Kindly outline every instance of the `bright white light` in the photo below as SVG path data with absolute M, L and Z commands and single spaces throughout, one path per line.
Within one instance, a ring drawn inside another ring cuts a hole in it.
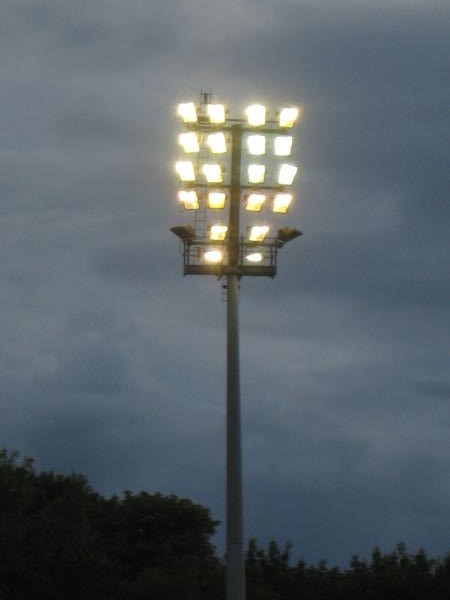
M 292 200 L 292 194 L 286 193 L 280 193 L 275 196 L 273 203 L 273 209 L 272 207 L 273 212 L 283 214 L 287 213 L 289 207 Z
M 221 183 L 223 179 L 222 174 L 221 166 L 217 164 L 203 164 L 202 171 L 208 183 Z
M 252 126 L 261 126 L 265 124 L 266 116 L 266 107 L 262 105 L 255 104 L 248 107 L 245 111 L 247 116 L 248 124 Z
M 192 190 L 188 191 L 184 190 L 178 191 L 178 199 L 183 205 L 186 210 L 195 210 L 199 209 L 199 205 L 197 193 Z
M 287 164 L 282 164 L 279 171 L 278 180 L 279 185 L 291 185 L 298 170 L 296 166 Z
M 248 196 L 246 203 L 246 207 L 245 207 L 247 211 L 254 211 L 256 212 L 261 210 L 263 204 L 264 204 L 266 197 L 264 194 L 259 194 L 253 193 Z
M 182 103 L 178 105 L 178 114 L 182 119 L 184 123 L 197 123 L 197 111 L 194 103 L 190 102 L 191 103 Z
M 226 144 L 225 135 L 220 132 L 216 133 L 210 134 L 207 137 L 207 144 L 213 153 L 217 154 L 218 153 L 225 153 L 227 149 Z
M 250 135 L 247 139 L 248 150 L 250 155 L 264 155 L 266 150 L 266 137 L 263 135 Z
M 299 115 L 299 109 L 295 107 L 291 107 L 287 108 L 283 108 L 280 112 L 279 117 L 279 123 L 280 127 L 290 128 L 294 126 L 297 119 Z
M 262 261 L 263 259 L 263 254 L 260 252 L 255 252 L 246 255 L 245 258 L 247 260 L 250 262 L 257 263 Z
M 208 262 L 213 263 L 217 263 L 221 261 L 222 261 L 223 255 L 221 251 L 216 249 L 212 249 L 207 251 L 204 253 L 204 259 Z
M 269 226 L 252 226 L 250 230 L 249 237 L 249 241 L 255 242 L 259 242 L 263 241 L 269 230 Z
M 214 124 L 220 124 L 225 122 L 225 106 L 222 104 L 207 104 L 207 112 L 210 122 Z
M 225 205 L 226 197 L 226 193 L 224 192 L 209 192 L 208 195 L 208 208 L 213 209 L 223 209 Z
M 199 146 L 198 137 L 195 132 L 189 132 L 187 133 L 181 133 L 179 136 L 179 143 L 183 148 L 184 152 L 189 153 L 199 153 Z
M 274 142 L 274 152 L 276 156 L 290 156 L 292 148 L 292 143 L 293 139 L 292 136 L 276 136 Z
M 218 225 L 212 225 L 210 229 L 210 239 L 214 241 L 222 241 L 225 239 L 228 228 L 228 227 L 224 225 L 220 225 L 216 224 Z
M 190 161 L 178 161 L 175 166 L 175 168 L 180 178 L 184 182 L 195 181 L 195 175 L 193 163 Z
M 248 166 L 248 181 L 251 183 L 258 184 L 264 182 L 265 174 L 266 167 L 264 165 L 256 164 L 252 164 Z

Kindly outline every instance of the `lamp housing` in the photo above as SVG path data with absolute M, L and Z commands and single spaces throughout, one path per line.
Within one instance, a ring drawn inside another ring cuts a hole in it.
M 183 241 L 192 242 L 196 238 L 196 234 L 194 228 L 189 224 L 187 225 L 175 226 L 171 228 L 172 232 Z

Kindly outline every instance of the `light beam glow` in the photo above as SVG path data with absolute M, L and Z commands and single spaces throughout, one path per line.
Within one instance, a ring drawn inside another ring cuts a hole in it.
M 250 262 L 255 263 L 261 262 L 263 259 L 263 254 L 260 252 L 253 252 L 246 255 L 245 258 L 247 260 Z
M 245 111 L 247 118 L 248 124 L 256 127 L 265 125 L 266 119 L 266 107 L 262 105 L 255 104 L 247 107 Z
M 222 170 L 220 164 L 204 164 L 202 167 L 202 171 L 208 183 L 220 183 L 223 181 Z
M 293 181 L 298 169 L 296 166 L 288 164 L 282 164 L 279 171 L 278 180 L 279 185 L 292 185 Z
M 225 225 L 215 224 L 217 225 L 212 225 L 210 229 L 210 239 L 214 241 L 222 241 L 225 239 L 228 228 L 226 225 Z
M 189 132 L 185 133 L 181 133 L 179 136 L 179 143 L 183 148 L 184 152 L 189 153 L 198 153 L 200 148 L 199 147 L 198 135 L 194 132 Z
M 211 250 L 207 250 L 204 254 L 204 259 L 208 262 L 213 264 L 221 262 L 223 258 L 223 254 L 220 250 L 216 249 L 209 249 Z
M 177 109 L 178 114 L 182 119 L 184 123 L 188 124 L 189 123 L 197 123 L 197 111 L 194 103 L 190 102 L 191 103 L 182 103 L 178 105 L 178 111 Z
M 226 192 L 209 192 L 207 198 L 208 208 L 213 209 L 223 209 L 225 205 L 226 199 Z
M 286 107 L 281 110 L 279 114 L 279 123 L 280 127 L 287 128 L 291 128 L 294 126 L 297 119 L 299 115 L 299 109 L 296 107 Z
M 209 119 L 212 124 L 221 124 L 225 122 L 225 106 L 222 104 L 207 104 L 207 112 Z
M 216 154 L 220 153 L 224 153 L 227 151 L 225 135 L 221 131 L 216 133 L 212 133 L 207 136 L 207 144 L 212 152 Z
M 264 182 L 266 168 L 265 165 L 257 164 L 250 164 L 248 167 L 248 179 L 249 183 L 256 184 L 260 184 Z
M 254 155 L 264 155 L 266 151 L 266 137 L 263 135 L 252 135 L 247 137 L 247 145 L 249 154 Z
M 247 197 L 246 201 L 246 205 L 245 207 L 247 211 L 257 212 L 260 211 L 267 197 L 263 194 L 252 193 Z
M 286 214 L 291 203 L 292 199 L 292 194 L 288 193 L 280 193 L 275 195 L 273 202 L 273 206 L 272 209 L 274 213 Z
M 199 209 L 199 204 L 198 197 L 196 192 L 192 190 L 182 190 L 178 192 L 178 199 L 183 205 L 186 210 L 195 210 Z
M 274 140 L 274 154 L 277 156 L 291 156 L 292 144 L 293 139 L 292 136 L 277 136 Z
M 176 171 L 183 182 L 190 182 L 195 181 L 195 174 L 194 167 L 192 161 L 178 161 L 175 166 Z
M 270 229 L 269 226 L 264 225 L 260 226 L 256 225 L 251 227 L 249 235 L 249 241 L 256 242 L 262 242 Z

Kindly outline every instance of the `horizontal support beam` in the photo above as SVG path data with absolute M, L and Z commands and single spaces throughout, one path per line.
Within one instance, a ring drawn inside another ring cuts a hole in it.
M 221 277 L 225 275 L 227 268 L 221 265 L 185 265 L 184 270 L 184 275 L 212 275 L 216 277 Z M 274 278 L 276 275 L 276 266 L 261 266 L 239 265 L 237 271 L 238 277 L 246 276 L 250 276 L 254 277 L 261 276 Z

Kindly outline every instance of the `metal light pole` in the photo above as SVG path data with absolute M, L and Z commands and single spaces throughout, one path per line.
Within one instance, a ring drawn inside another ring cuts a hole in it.
M 261 180 L 253 181 L 249 175 L 249 186 L 241 182 L 243 136 L 257 131 L 260 136 L 277 134 L 287 139 L 286 130 L 293 126 L 297 114 L 295 109 L 283 109 L 290 114 L 289 124 L 283 123 L 281 113 L 278 123 L 264 121 L 258 125 L 251 122 L 250 115 L 246 125 L 243 120 L 226 119 L 223 105 L 211 105 L 211 94 L 202 94 L 199 108 L 192 103 L 180 105 L 179 113 L 187 130 L 187 137 L 180 136 L 180 142 L 186 154 L 194 154 L 197 162 L 179 161 L 176 168 L 185 188 L 179 192 L 179 200 L 185 209 L 194 213 L 194 225 L 175 226 L 171 230 L 182 240 L 184 274 L 213 275 L 226 279 L 227 326 L 226 491 L 226 600 L 245 600 L 245 562 L 243 532 L 242 455 L 239 355 L 239 284 L 241 276 L 276 276 L 277 251 L 287 242 L 302 234 L 298 230 L 287 227 L 280 228 L 275 236 L 266 239 L 267 227 L 252 228 L 247 238 L 241 234 L 240 221 L 243 193 L 247 194 L 245 207 L 250 213 L 259 212 L 268 195 L 273 197 L 272 211 L 285 215 L 292 196 L 286 191 L 294 176 L 287 182 L 282 179 L 285 167 L 296 168 L 286 164 L 280 166 L 280 181 L 265 186 Z M 212 154 L 225 154 L 224 143 L 226 135 L 231 143 L 230 181 L 223 182 L 224 168 L 208 163 Z M 228 209 L 228 224 L 208 228 L 207 219 L 211 214 Z M 222 145 L 218 153 L 212 143 L 221 134 L 225 137 L 219 139 Z M 197 176 L 203 171 L 205 182 Z M 266 109 L 258 105 L 257 109 Z
M 239 236 L 241 151 L 242 130 L 240 123 L 231 127 L 232 150 L 231 159 L 231 179 L 228 242 L 227 299 L 227 442 L 226 481 L 226 600 L 245 600 L 245 562 L 243 542 L 243 514 L 242 469 L 241 419 L 240 400 L 239 339 L 238 305 L 239 295 Z

